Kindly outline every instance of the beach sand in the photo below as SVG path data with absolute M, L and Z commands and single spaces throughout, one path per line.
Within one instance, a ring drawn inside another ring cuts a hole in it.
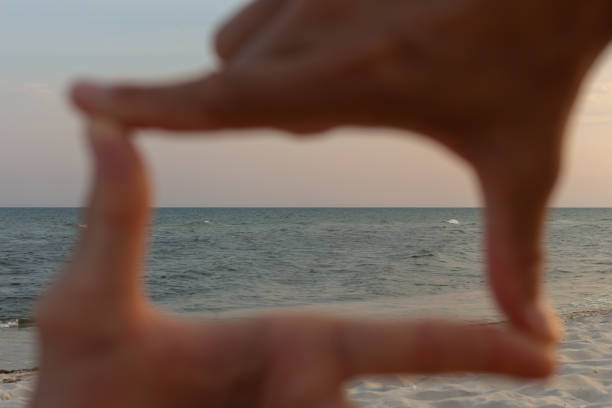
M 35 371 L 31 370 L 19 370 L 15 371 L 7 372 L 0 371 L 0 407 L 9 407 L 13 408 L 20 407 L 26 407 L 33 390 L 35 378 Z
M 348 395 L 358 406 L 388 408 L 523 408 L 527 407 L 556 408 L 612 408 L 612 311 L 573 314 L 566 317 L 567 336 L 560 350 L 561 365 L 558 376 L 547 382 L 522 382 L 479 375 L 445 376 L 424 376 L 373 378 L 360 379 L 349 384 Z M 0 408 L 26 407 L 34 385 L 35 373 L 26 370 L 0 374 Z

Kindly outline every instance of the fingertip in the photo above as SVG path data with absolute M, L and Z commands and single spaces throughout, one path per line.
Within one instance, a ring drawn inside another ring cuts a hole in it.
M 95 179 L 91 204 L 93 217 L 103 224 L 116 226 L 123 225 L 127 227 L 139 221 L 147 212 L 150 193 L 148 179 L 144 163 L 130 139 L 128 130 L 120 124 L 108 119 L 97 117 L 93 117 L 89 123 L 87 132 L 90 142 L 95 164 Z
M 556 347 L 552 345 L 538 345 L 537 353 L 538 357 L 532 359 L 533 365 L 528 377 L 539 379 L 547 379 L 554 376 L 557 372 L 558 368 L 558 355 Z
M 557 345 L 552 343 L 544 343 L 533 338 L 533 336 L 516 330 L 505 330 L 489 329 L 488 338 L 495 346 L 487 348 L 485 354 L 486 367 L 485 372 L 496 373 L 530 379 L 547 379 L 556 373 L 558 364 Z
M 523 311 L 528 332 L 544 343 L 558 343 L 563 339 L 565 332 L 563 323 L 560 318 L 546 302 L 542 301 L 538 301 L 526 305 Z
M 547 350 L 544 355 L 544 362 L 541 373 L 542 377 L 546 378 L 551 377 L 557 374 L 559 366 L 558 352 L 556 347 L 550 346 Z
M 522 331 L 491 328 L 473 330 L 485 330 L 481 333 L 486 341 L 483 343 L 472 345 L 475 356 L 480 355 L 480 359 L 474 356 L 476 363 L 467 362 L 468 369 L 470 364 L 482 364 L 482 372 L 502 374 L 527 379 L 548 379 L 556 373 L 558 364 L 557 345 L 553 343 L 545 343 Z
M 105 118 L 93 117 L 89 123 L 87 132 L 94 158 L 96 177 L 96 189 L 99 193 L 100 200 L 104 202 L 103 208 L 111 209 L 116 207 L 117 212 L 127 212 L 130 207 L 139 208 L 143 206 L 139 203 L 148 201 L 148 183 L 143 161 L 136 150 L 130 137 L 128 129 L 116 122 Z
M 70 98 L 77 107 L 87 112 L 95 112 L 104 106 L 110 99 L 110 90 L 108 87 L 90 80 L 78 80 L 70 87 L 69 92 Z

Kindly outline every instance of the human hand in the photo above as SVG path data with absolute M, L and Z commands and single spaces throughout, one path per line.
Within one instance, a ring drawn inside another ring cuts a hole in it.
M 40 332 L 41 350 L 39 378 L 32 407 L 36 408 L 159 407 L 227 407 L 254 406 L 288 408 L 345 408 L 351 406 L 342 392 L 342 383 L 353 376 L 381 373 L 422 373 L 472 371 L 505 374 L 530 378 L 550 375 L 554 367 L 551 349 L 516 332 L 487 327 L 439 321 L 403 322 L 334 319 L 330 317 L 280 316 L 228 321 L 196 322 L 172 318 L 156 310 L 144 296 L 142 273 L 149 213 L 149 185 L 144 165 L 124 130 L 107 122 L 97 121 L 90 130 L 92 148 L 96 164 L 95 181 L 86 218 L 87 224 L 72 259 L 37 306 L 37 322 Z
M 297 133 L 320 131 L 344 125 L 387 126 L 416 131 L 437 140 L 471 164 L 481 184 L 486 210 L 487 258 L 489 281 L 500 306 L 518 328 L 548 342 L 559 338 L 561 330 L 540 290 L 543 271 L 542 231 L 547 203 L 558 174 L 564 126 L 581 80 L 592 63 L 612 35 L 612 3 L 607 0 L 584 2 L 578 0 L 512 1 L 468 0 L 402 1 L 350 0 L 257 0 L 220 30 L 216 44 L 223 63 L 218 72 L 190 82 L 158 87 L 77 85 L 72 92 L 75 103 L 86 112 L 107 116 L 133 127 L 154 127 L 179 130 L 211 130 L 237 128 L 274 127 Z

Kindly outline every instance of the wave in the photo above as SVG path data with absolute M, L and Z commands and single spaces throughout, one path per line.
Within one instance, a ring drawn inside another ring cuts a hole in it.
M 0 369 L 0 375 L 8 375 L 13 374 L 11 375 L 20 374 L 29 374 L 34 373 L 38 371 L 38 368 L 33 368 L 29 369 L 8 370 L 6 370 Z M 10 379 L 8 379 L 8 381 L 3 381 L 4 383 L 8 383 L 17 382 Z M 20 379 L 16 380 L 19 381 Z
M 574 311 L 560 312 L 559 316 L 565 321 L 591 317 L 600 316 L 607 316 L 612 314 L 612 309 L 608 308 L 601 308 L 597 309 L 590 309 Z M 479 326 L 492 326 L 509 324 L 509 320 L 498 320 L 493 322 L 483 323 L 478 323 Z
M 34 325 L 34 321 L 32 319 L 24 318 L 16 318 L 18 319 L 0 320 L 0 329 L 5 329 L 22 328 L 31 327 Z
M 4 322 L 0 322 L 0 328 L 17 328 L 19 327 L 17 318 L 13 320 L 5 321 Z
M 445 221 L 449 224 L 455 225 L 459 225 L 460 223 L 461 222 L 456 219 L 452 219 Z
M 590 309 L 574 311 L 559 312 L 559 316 L 567 323 L 567 321 L 572 320 L 591 317 L 603 316 L 607 316 L 612 314 L 612 309 L 608 308 L 601 308 L 597 309 Z M 477 326 L 504 326 L 510 323 L 508 320 L 503 319 L 489 322 L 481 323 L 476 323 Z
M 183 224 L 180 224 L 179 227 L 196 227 L 207 226 L 211 224 L 211 221 L 207 220 L 199 220 L 201 221 L 196 221 Z
M 591 309 L 576 311 L 572 311 L 561 313 L 560 314 L 563 318 L 568 319 L 573 319 L 585 317 L 596 316 L 606 316 L 612 313 L 612 308 L 601 308 L 599 309 Z
M 432 252 L 421 252 L 423 253 L 415 254 L 411 255 L 410 258 L 415 259 L 422 258 L 426 258 L 433 257 L 436 255 Z
M 77 228 L 85 229 L 89 226 L 88 225 L 83 223 L 79 223 L 67 222 L 62 225 L 69 228 L 79 227 Z

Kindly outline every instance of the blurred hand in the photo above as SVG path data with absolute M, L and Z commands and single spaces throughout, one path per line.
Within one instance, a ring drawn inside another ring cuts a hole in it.
M 41 340 L 40 372 L 33 408 L 160 407 L 235 407 L 248 406 L 300 408 L 345 408 L 351 406 L 342 393 L 342 382 L 354 376 L 378 373 L 422 373 L 472 371 L 505 374 L 522 377 L 542 377 L 552 374 L 553 360 L 550 349 L 515 332 L 441 321 L 399 322 L 344 320 L 322 317 L 282 316 L 242 320 L 197 323 L 172 318 L 156 311 L 144 295 L 142 271 L 149 213 L 149 186 L 143 163 L 123 130 L 106 122 L 97 122 L 90 131 L 96 166 L 96 176 L 86 222 L 88 227 L 83 233 L 72 260 L 38 305 L 37 318 Z
M 222 64 L 219 71 L 190 82 L 153 87 L 131 85 L 106 87 L 83 83 L 73 88 L 73 100 L 86 112 L 109 117 L 132 127 L 153 127 L 178 130 L 207 130 L 270 127 L 297 133 L 317 132 L 343 125 L 387 126 L 416 131 L 436 140 L 470 163 L 479 177 L 486 206 L 488 276 L 498 303 L 516 327 L 546 341 L 558 339 L 560 329 L 541 293 L 543 258 L 541 243 L 545 209 L 558 174 L 565 123 L 583 76 L 612 36 L 612 3 L 608 0 L 491 1 L 487 0 L 256 0 L 221 29 L 215 41 Z

